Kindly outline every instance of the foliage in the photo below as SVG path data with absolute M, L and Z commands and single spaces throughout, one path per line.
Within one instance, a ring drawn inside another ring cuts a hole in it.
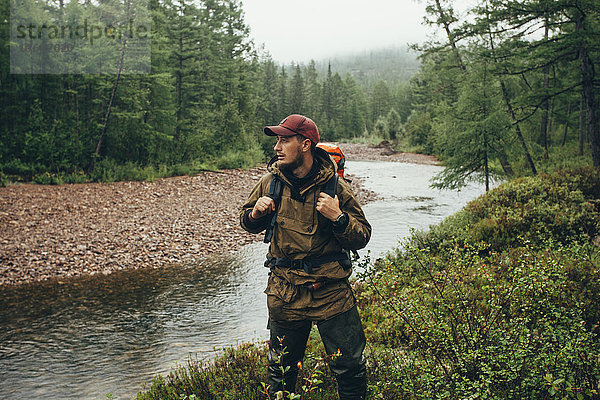
M 367 324 L 370 341 L 374 343 L 372 387 L 385 398 L 489 398 L 494 399 L 567 397 L 596 398 L 600 375 L 598 330 L 599 314 L 598 300 L 594 293 L 600 289 L 600 251 L 588 244 L 575 244 L 565 247 L 549 243 L 545 248 L 535 249 L 529 246 L 481 257 L 477 248 L 458 248 L 437 258 L 426 250 L 415 248 L 407 249 L 408 260 L 389 259 L 378 263 L 367 274 L 369 278 L 360 299 Z
M 600 136 L 598 106 L 599 87 L 596 73 L 600 46 L 597 2 L 585 0 L 580 2 L 532 0 L 509 1 L 487 0 L 479 2 L 464 13 L 469 18 L 463 18 L 455 12 L 452 2 L 445 0 L 427 0 L 427 22 L 443 31 L 444 40 L 428 42 L 415 48 L 421 52 L 421 69 L 411 80 L 412 115 L 403 128 L 410 145 L 420 147 L 423 151 L 438 155 L 447 167 L 435 183 L 441 187 L 458 188 L 474 178 L 487 180 L 496 173 L 510 178 L 514 175 L 536 175 L 539 171 L 550 172 L 556 169 L 579 165 L 600 165 Z
M 490 250 L 499 251 L 528 242 L 539 244 L 550 238 L 554 241 L 566 244 L 581 236 L 593 239 L 600 231 L 600 217 L 593 203 L 600 192 L 600 172 L 596 169 L 588 167 L 579 169 L 559 171 L 548 175 L 543 174 L 539 177 L 524 177 L 513 180 L 494 189 L 484 196 L 471 202 L 462 210 L 431 229 L 427 234 L 417 233 L 411 239 L 412 244 L 430 248 L 434 251 L 451 248 L 455 243 L 466 244 L 484 243 Z
M 366 331 L 371 347 L 369 357 L 373 398 L 478 398 L 502 399 L 513 398 L 600 398 L 598 387 L 600 380 L 600 304 L 597 294 L 600 290 L 600 248 L 590 240 L 598 233 L 598 212 L 588 210 L 589 202 L 598 200 L 599 171 L 587 168 L 579 171 L 565 171 L 548 176 L 523 179 L 505 184 L 471 203 L 461 212 L 427 234 L 417 233 L 401 248 L 374 263 L 363 261 L 358 293 Z M 477 221 L 494 220 L 498 226 L 510 227 L 511 233 L 494 242 L 493 235 L 477 236 Z M 515 224 L 519 219 L 510 215 L 515 210 L 525 210 L 523 218 L 530 224 Z M 595 228 L 585 236 L 575 227 L 579 224 Z M 556 213 L 556 218 L 546 218 L 549 211 Z M 577 223 L 568 219 L 572 212 Z M 546 197 L 539 189 L 549 192 Z
M 250 39 L 239 0 L 199 1 L 177 0 L 161 2 L 150 0 L 152 34 L 151 39 L 151 72 L 137 74 L 125 73 L 117 80 L 114 74 L 10 74 L 10 30 L 2 30 L 0 37 L 0 57 L 7 62 L 0 63 L 0 102 L 3 112 L 0 116 L 0 169 L 2 184 L 18 181 L 54 184 L 87 180 L 152 179 L 164 172 L 196 169 L 198 163 L 220 168 L 253 166 L 269 158 L 273 144 L 262 132 L 262 127 L 277 123 L 289 113 L 305 113 L 317 122 L 324 140 L 338 140 L 362 137 L 378 117 L 385 117 L 392 106 L 402 115 L 408 115 L 410 106 L 408 89 L 397 91 L 398 79 L 381 80 L 375 93 L 367 82 L 372 75 L 373 62 L 390 65 L 404 58 L 403 83 L 416 68 L 416 60 L 404 50 L 388 51 L 356 61 L 361 72 L 355 77 L 356 67 L 350 73 L 344 60 L 334 61 L 336 71 L 324 70 L 313 61 L 307 65 L 278 66 L 267 54 L 259 54 Z M 113 2 L 76 4 L 72 2 L 47 4 L 36 0 L 30 2 L 42 10 L 45 6 L 49 16 L 33 15 L 28 17 L 54 18 L 64 13 L 73 21 L 99 13 L 97 7 L 110 7 Z M 115 60 L 94 53 L 81 58 L 87 63 L 101 62 L 110 70 L 116 69 Z M 142 54 L 140 60 L 149 63 L 148 54 Z M 380 111 L 372 112 L 375 102 Z M 124 56 L 132 60 L 126 50 Z
M 400 116 L 396 110 L 392 108 L 389 112 L 386 118 L 386 124 L 388 128 L 389 138 L 392 140 L 396 140 L 399 131 L 401 126 Z
M 221 399 L 260 398 L 261 381 L 266 373 L 266 355 L 264 346 L 249 344 L 236 349 L 226 349 L 223 354 L 215 360 L 213 368 L 204 368 L 203 364 L 190 362 L 187 368 L 181 367 L 165 378 L 161 376 L 156 377 L 148 391 L 140 392 L 137 397 L 138 400 L 179 400 L 184 396 L 195 396 L 200 399 Z
M 187 367 L 182 367 L 173 372 L 168 377 L 157 376 L 153 381 L 150 388 L 137 394 L 136 400 L 179 400 L 185 396 L 195 396 L 199 399 L 216 399 L 247 400 L 268 398 L 265 392 L 266 386 L 265 381 L 267 374 L 267 346 L 265 342 L 261 344 L 244 344 L 236 348 L 226 348 L 215 360 L 208 363 L 190 362 Z M 337 391 L 335 381 L 327 365 L 330 355 L 326 355 L 315 330 L 312 330 L 307 347 L 307 354 L 300 370 L 298 381 L 299 392 L 287 391 L 286 398 L 292 398 L 318 400 L 332 400 L 337 398 Z
M 308 356 L 309 363 L 299 362 L 299 370 L 303 372 L 300 376 L 301 383 L 299 384 L 300 390 L 283 386 L 282 390 L 275 393 L 276 399 L 280 399 L 299 400 L 319 397 L 323 392 L 323 386 L 325 386 L 325 380 L 329 378 L 329 387 L 331 383 L 330 377 L 324 369 L 330 361 L 341 355 L 339 348 L 336 354 L 321 356 L 314 356 L 310 352 Z M 289 371 L 290 367 L 281 365 L 281 360 L 287 354 L 287 350 L 284 346 L 276 362 L 279 366 L 282 378 Z M 269 385 L 263 382 L 262 385 L 264 393 L 267 399 L 271 399 L 269 392 Z M 314 331 L 310 331 L 312 332 L 314 341 Z
M 249 168 L 258 164 L 263 160 L 263 152 L 257 147 L 255 146 L 245 151 L 239 150 L 235 151 L 231 150 L 226 152 L 217 160 L 215 164 L 218 169 Z

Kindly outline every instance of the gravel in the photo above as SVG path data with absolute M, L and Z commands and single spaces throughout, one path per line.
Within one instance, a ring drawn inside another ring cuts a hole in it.
M 121 269 L 156 267 L 174 263 L 187 263 L 217 253 L 233 252 L 246 244 L 263 239 L 261 235 L 250 235 L 239 227 L 238 214 L 251 189 L 266 171 L 265 165 L 247 170 L 225 170 L 217 172 L 204 172 L 196 176 L 184 176 L 159 179 L 154 182 L 119 182 L 107 184 L 97 183 L 51 186 L 23 184 L 0 188 L 0 285 L 15 285 L 50 279 L 58 279 L 98 273 L 107 274 Z M 433 163 L 434 159 L 421 155 L 392 154 L 386 146 L 374 148 L 353 144 L 342 144 L 348 160 L 357 159 Z M 374 193 L 362 190 L 358 178 L 350 177 L 356 194 L 362 204 L 375 200 Z

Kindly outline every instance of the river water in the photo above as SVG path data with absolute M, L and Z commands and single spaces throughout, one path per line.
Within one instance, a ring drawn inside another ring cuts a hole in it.
M 177 366 L 186 365 L 189 360 L 208 360 L 224 347 L 267 338 L 266 321 L 266 299 L 263 293 L 268 271 L 261 266 L 266 252 L 266 244 L 256 243 L 244 247 L 237 254 L 212 257 L 193 264 L 115 273 L 110 275 L 41 283 L 15 288 L 0 288 L 0 399 L 42 398 L 53 399 L 105 399 L 108 393 L 119 399 L 130 399 L 157 374 L 164 375 Z M 346 168 L 348 173 L 364 178 L 364 186 L 380 195 L 382 199 L 365 206 L 364 211 L 373 228 L 372 240 L 361 255 L 369 253 L 372 259 L 382 256 L 410 234 L 410 228 L 425 229 L 457 211 L 469 201 L 485 191 L 480 185 L 471 185 L 459 192 L 429 189 L 429 179 L 442 169 L 438 166 L 383 162 L 349 161 Z

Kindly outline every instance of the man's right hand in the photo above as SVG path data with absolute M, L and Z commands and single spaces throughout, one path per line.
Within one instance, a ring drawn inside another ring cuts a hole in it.
M 271 213 L 276 210 L 276 206 L 274 201 L 271 197 L 263 196 L 258 199 L 252 210 L 250 214 L 250 218 L 254 220 L 260 219 L 266 215 Z

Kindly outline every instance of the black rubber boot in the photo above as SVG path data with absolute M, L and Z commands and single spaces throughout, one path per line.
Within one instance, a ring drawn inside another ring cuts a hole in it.
M 298 362 L 302 361 L 312 324 L 310 321 L 297 321 L 289 322 L 269 320 L 270 338 L 268 360 L 268 383 L 269 387 L 268 391 L 271 398 L 275 399 L 275 393 L 282 390 L 292 393 L 295 389 L 298 373 Z M 291 367 L 283 376 L 282 368 Z
M 317 324 L 327 354 L 335 354 L 340 351 L 342 356 L 334 357 L 330 364 L 331 370 L 335 374 L 338 384 L 338 391 L 340 400 L 362 400 L 366 398 L 367 391 L 366 365 L 363 356 L 366 340 L 358 311 L 356 307 L 330 319 Z

